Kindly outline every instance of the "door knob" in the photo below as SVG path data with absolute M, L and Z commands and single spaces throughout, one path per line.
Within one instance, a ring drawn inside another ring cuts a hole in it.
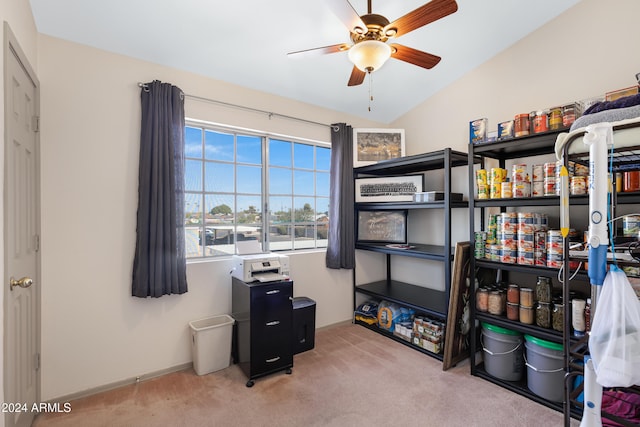
M 15 280 L 12 276 L 10 279 L 10 290 L 12 291 L 14 287 L 18 286 L 23 288 L 27 288 L 31 286 L 33 284 L 33 280 L 29 277 L 24 277 L 18 280 Z

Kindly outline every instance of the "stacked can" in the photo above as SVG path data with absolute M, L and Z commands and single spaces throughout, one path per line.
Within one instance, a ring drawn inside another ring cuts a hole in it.
M 547 267 L 554 268 L 560 268 L 563 263 L 563 239 L 562 234 L 560 230 L 549 230 L 547 233 L 547 242 L 546 246 L 547 254 Z
M 506 170 L 501 168 L 491 168 L 490 177 L 490 181 L 489 185 L 490 189 L 490 199 L 501 198 L 501 189 L 502 183 L 506 182 Z
M 517 214 L 514 212 L 505 212 L 500 214 L 500 218 L 498 222 L 498 242 L 501 246 L 500 261 L 504 263 L 516 263 L 518 250 L 517 233 L 518 226 L 517 219 Z
M 573 175 L 570 179 L 570 195 L 582 195 L 587 194 L 588 190 L 588 180 L 589 170 L 587 166 L 577 163 L 573 163 Z
M 512 167 L 511 184 L 512 182 L 512 198 L 518 198 L 531 197 L 531 186 L 528 173 L 527 172 L 527 164 L 513 164 Z
M 476 171 L 477 195 L 477 199 L 488 199 L 489 195 L 487 177 L 487 171 L 484 169 L 480 169 Z
M 517 263 L 524 265 L 534 265 L 534 242 L 535 220 L 534 214 L 530 212 L 518 212 L 517 217 L 518 228 L 517 235 L 518 238 L 517 243 Z
M 474 234 L 475 237 L 474 242 L 474 255 L 476 259 L 480 259 L 485 258 L 485 246 L 487 243 L 487 231 L 476 231 Z
M 544 196 L 544 165 L 542 164 L 532 165 L 532 175 L 533 179 L 532 184 L 532 197 L 539 197 Z
M 549 196 L 556 195 L 556 162 L 548 162 L 543 164 L 543 187 L 544 185 L 543 194 L 545 196 Z

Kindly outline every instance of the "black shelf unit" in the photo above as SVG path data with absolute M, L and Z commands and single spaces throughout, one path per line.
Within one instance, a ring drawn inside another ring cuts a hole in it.
M 444 170 L 443 200 L 430 202 L 355 203 L 356 219 L 358 211 L 373 210 L 396 210 L 441 209 L 444 214 L 444 245 L 435 245 L 419 242 L 408 242 L 410 249 L 400 249 L 390 248 L 383 244 L 356 242 L 355 249 L 385 254 L 386 275 L 384 279 L 370 283 L 357 284 L 357 267 L 353 271 L 354 310 L 357 306 L 357 294 L 366 295 L 378 300 L 386 300 L 415 310 L 417 314 L 422 314 L 446 321 L 447 316 L 454 250 L 451 241 L 451 209 L 468 208 L 468 201 L 451 200 L 451 168 L 467 166 L 469 159 L 468 154 L 448 149 L 383 161 L 370 165 L 354 168 L 354 178 L 378 176 L 400 176 L 408 174 L 422 174 L 429 171 Z M 392 279 L 391 256 L 410 257 L 443 262 L 445 287 L 442 291 L 399 281 Z M 353 321 L 439 360 L 443 359 L 442 353 L 436 354 L 412 344 L 386 331 L 359 321 Z M 471 160 L 479 163 L 479 158 Z M 411 222 L 411 214 L 407 220 Z
M 476 310 L 474 293 L 471 302 L 472 327 L 470 335 L 471 347 L 470 366 L 471 374 L 477 376 L 553 409 L 563 412 L 563 403 L 553 402 L 538 396 L 527 388 L 526 381 L 512 382 L 502 380 L 487 373 L 482 362 L 476 356 L 478 351 L 482 352 L 482 347 L 479 341 L 479 322 L 485 322 L 556 343 L 572 342 L 570 338 L 563 335 L 567 332 L 560 332 L 507 319 L 505 316 L 496 316 Z M 561 129 L 498 142 L 476 145 L 470 144 L 469 158 L 481 157 L 481 167 L 485 166 L 485 160 L 497 161 L 498 166 L 504 169 L 507 160 L 525 159 L 526 157 L 554 154 L 557 135 L 567 129 Z M 470 241 L 474 242 L 475 223 L 477 216 L 476 208 L 480 210 L 481 225 L 485 226 L 485 216 L 484 212 L 486 208 L 499 208 L 503 213 L 509 208 L 545 206 L 549 207 L 560 206 L 560 197 L 554 196 L 502 199 L 488 199 L 478 200 L 474 198 L 476 185 L 473 165 L 469 163 L 469 199 Z M 503 263 L 471 257 L 472 284 L 475 280 L 475 273 L 477 268 L 499 271 L 503 274 L 512 272 L 535 276 L 557 277 L 560 270 L 546 267 Z M 588 196 L 571 196 L 571 203 L 575 205 L 588 205 Z M 583 281 L 588 280 L 586 273 L 577 272 L 574 281 Z M 572 416 L 578 415 L 573 411 Z

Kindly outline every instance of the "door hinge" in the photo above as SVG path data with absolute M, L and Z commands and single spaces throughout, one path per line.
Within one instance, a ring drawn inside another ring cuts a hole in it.
M 35 369 L 37 372 L 40 368 L 41 364 L 41 360 L 40 353 L 37 353 L 35 357 Z
M 40 248 L 40 237 L 39 235 L 35 235 L 35 251 L 38 252 Z
M 39 132 L 40 128 L 40 117 L 38 116 L 33 116 L 33 126 L 34 132 Z

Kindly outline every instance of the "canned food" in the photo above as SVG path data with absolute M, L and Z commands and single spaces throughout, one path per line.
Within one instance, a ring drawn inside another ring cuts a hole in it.
M 512 198 L 512 186 L 510 182 L 506 182 L 501 184 L 501 198 Z
M 487 171 L 484 169 L 478 169 L 480 170 L 476 170 L 476 181 L 479 185 L 481 183 L 483 184 L 487 184 Z
M 477 188 L 477 198 L 480 199 L 488 199 L 489 197 L 489 191 L 488 186 L 489 185 L 485 184 L 478 183 Z
M 547 267 L 551 268 L 555 268 L 558 269 L 562 267 L 563 261 L 563 254 L 561 253 L 555 253 L 547 252 Z
M 548 178 L 544 178 L 544 196 L 555 196 L 556 194 L 556 178 L 554 177 L 546 177 Z
M 560 230 L 549 230 L 547 233 L 547 243 L 546 245 L 547 253 L 558 253 L 562 255 L 564 247 L 563 246 L 563 239 L 562 234 Z
M 544 182 L 542 181 L 534 181 L 532 184 L 532 197 L 539 197 L 544 196 Z
M 539 266 L 546 266 L 547 264 L 547 255 L 545 251 L 534 249 L 534 265 Z
M 500 198 L 501 193 L 501 189 L 502 183 L 500 182 L 491 182 L 490 187 L 490 199 L 495 199 Z
M 576 115 L 574 103 L 563 107 L 563 127 L 567 127 L 571 126 L 574 122 L 576 118 Z
M 586 194 L 587 190 L 586 183 L 586 177 L 582 176 L 572 176 L 570 183 L 570 195 L 582 195 Z
M 514 183 L 525 181 L 527 177 L 527 165 L 525 164 L 514 164 L 512 166 L 511 181 Z
M 529 135 L 530 131 L 530 125 L 529 116 L 528 112 L 523 114 L 519 114 L 515 116 L 514 124 L 515 130 L 515 136 L 518 137 L 525 136 Z
M 533 250 L 520 250 L 519 248 L 518 253 L 517 263 L 521 265 L 527 265 L 531 266 L 534 265 L 534 255 Z
M 533 133 L 539 133 L 543 132 L 548 131 L 548 121 L 547 123 L 548 117 L 546 111 L 541 110 L 536 112 L 533 121 Z
M 556 162 L 548 162 L 543 164 L 543 179 L 546 178 L 555 178 L 556 174 Z
M 544 178 L 544 165 L 542 164 L 535 164 L 537 165 L 533 165 L 532 170 L 533 181 L 542 181 Z
M 518 183 L 513 183 L 513 198 L 526 198 L 531 197 L 531 184 L 528 182 L 523 181 Z
M 489 245 L 489 255 L 490 255 L 489 259 L 492 261 L 500 261 L 500 257 L 501 245 L 497 244 L 491 244 L 493 245 Z
M 491 168 L 490 173 L 490 183 L 495 183 L 504 182 L 506 178 L 506 170 L 501 168 Z
M 514 248 L 508 248 L 503 246 L 501 250 L 500 262 L 510 264 L 515 264 L 517 260 L 517 250 Z
M 537 250 L 541 251 L 546 252 L 546 248 L 547 232 L 545 231 L 535 231 L 534 234 L 534 248 Z
M 627 215 L 623 217 L 623 236 L 628 237 L 638 237 L 640 230 L 640 215 Z

